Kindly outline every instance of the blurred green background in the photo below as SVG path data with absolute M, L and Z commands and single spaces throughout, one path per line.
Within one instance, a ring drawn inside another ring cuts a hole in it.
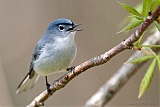
M 116 32 L 120 30 L 119 25 L 122 21 L 127 15 L 127 13 L 117 2 L 117 0 L 87 0 L 33 0 L 0 0 L 0 69 L 0 82 L 1 86 L 0 91 L 0 106 L 25 106 L 31 102 L 35 97 L 45 89 L 45 78 L 41 77 L 38 82 L 32 90 L 18 95 L 15 92 L 17 86 L 21 81 L 24 77 L 28 71 L 31 55 L 34 49 L 34 47 L 40 39 L 49 23 L 58 18 L 62 18 L 62 17 L 70 19 L 75 23 L 79 23 L 83 25 L 79 28 L 85 29 L 81 32 L 77 32 L 75 40 L 77 45 L 78 51 L 77 57 L 72 65 L 76 66 L 89 59 L 93 57 L 101 54 L 110 49 L 116 45 L 129 36 L 132 32 L 127 34 L 123 33 L 116 35 Z M 66 107 L 83 106 L 88 99 L 117 71 L 135 50 L 128 50 L 124 51 L 113 58 L 107 63 L 101 66 L 95 67 L 86 71 L 74 79 L 64 88 L 58 91 L 51 97 L 45 102 L 45 106 L 60 107 Z M 159 105 L 159 85 L 158 72 L 155 72 L 154 77 L 152 83 L 150 87 L 143 97 L 140 99 L 137 98 L 140 84 L 142 78 L 148 65 L 146 65 L 139 69 L 139 70 L 108 104 L 108 106 L 115 107 L 121 106 L 132 107 L 139 107 L 146 106 L 140 103 L 142 102 L 153 103 L 147 107 L 154 107 Z M 121 0 L 119 1 L 130 5 L 135 6 L 143 0 Z M 58 73 L 53 75 L 49 76 L 49 82 L 51 83 L 55 80 L 62 76 L 65 73 Z M 133 103 L 135 102 L 137 104 L 132 104 L 124 105 L 128 102 Z

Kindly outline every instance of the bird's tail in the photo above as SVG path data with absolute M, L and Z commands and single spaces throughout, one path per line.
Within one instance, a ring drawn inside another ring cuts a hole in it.
M 24 92 L 22 91 L 27 91 L 32 88 L 33 88 L 39 77 L 39 75 L 35 72 L 32 78 L 30 80 L 28 73 L 23 80 L 19 85 L 17 88 L 16 93 L 18 94 Z

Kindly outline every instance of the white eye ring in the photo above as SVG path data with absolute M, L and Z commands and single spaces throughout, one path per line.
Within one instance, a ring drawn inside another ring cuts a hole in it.
M 64 25 L 59 25 L 58 28 L 61 32 L 62 31 L 64 30 Z

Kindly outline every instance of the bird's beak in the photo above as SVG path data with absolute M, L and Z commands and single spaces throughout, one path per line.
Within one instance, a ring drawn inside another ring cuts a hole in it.
M 75 24 L 72 26 L 73 27 L 67 30 L 72 32 L 75 31 L 82 31 L 84 29 L 75 29 L 76 27 L 82 25 L 80 24 Z

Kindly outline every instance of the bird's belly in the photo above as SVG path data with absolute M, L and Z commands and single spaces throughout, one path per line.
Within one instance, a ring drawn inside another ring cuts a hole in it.
M 66 70 L 71 63 L 72 63 L 75 58 L 76 54 L 76 46 L 74 46 L 74 47 L 62 49 L 63 50 L 56 50 L 56 53 L 54 49 L 54 51 L 52 50 L 46 52 L 48 53 L 45 53 L 46 51 L 43 52 L 39 59 L 34 62 L 34 68 L 35 72 L 39 74 L 40 75 L 45 76 L 49 75 L 53 73 L 66 71 Z

